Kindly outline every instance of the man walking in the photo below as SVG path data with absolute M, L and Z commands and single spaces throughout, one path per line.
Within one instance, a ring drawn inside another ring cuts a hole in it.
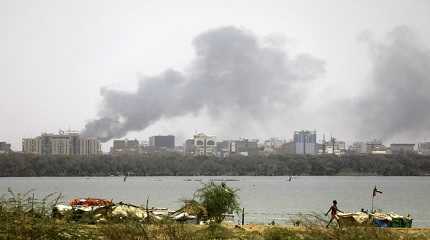
M 337 207 L 337 201 L 335 200 L 334 199 L 333 204 L 329 209 L 325 215 L 326 217 L 330 211 L 331 213 L 331 218 L 329 222 L 326 227 L 327 229 L 331 223 L 334 219 L 337 221 L 339 228 L 340 226 L 339 219 L 338 219 L 339 217 L 337 215 L 338 212 L 342 212 L 343 214 L 343 211 L 339 210 Z

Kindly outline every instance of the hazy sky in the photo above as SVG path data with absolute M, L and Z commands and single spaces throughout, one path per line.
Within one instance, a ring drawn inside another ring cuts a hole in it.
M 427 66 L 430 46 L 430 2 L 426 0 L 376 0 L 272 1 L 201 1 L 160 1 L 138 0 L 134 1 L 42 0 L 0 0 L 0 141 L 12 142 L 14 150 L 21 150 L 21 137 L 33 137 L 43 132 L 56 132 L 60 129 L 83 129 L 88 122 L 98 118 L 103 100 L 100 94 L 101 88 L 135 92 L 139 84 L 138 80 L 158 76 L 167 69 L 187 71 L 196 58 L 195 38 L 207 32 L 230 26 L 249 33 L 259 41 L 271 43 L 285 50 L 292 59 L 302 53 L 322 61 L 325 70 L 298 88 L 303 95 L 292 94 L 303 98 L 296 108 L 294 102 L 272 114 L 263 121 L 248 121 L 250 115 L 231 118 L 214 117 L 210 105 L 152 122 L 144 131 L 131 131 L 125 136 L 141 140 L 155 134 L 176 134 L 180 141 L 191 136 L 196 131 L 202 131 L 223 138 L 254 137 L 261 138 L 272 136 L 290 139 L 295 129 L 315 129 L 320 133 L 331 134 L 348 141 L 360 138 L 378 137 L 381 133 L 358 136 L 356 125 L 352 125 L 351 115 L 335 109 L 345 107 L 355 96 L 363 96 L 367 99 L 375 99 L 375 95 L 362 95 L 363 91 L 368 91 L 368 83 L 386 77 L 379 69 L 387 69 L 377 65 L 380 55 L 406 45 L 419 56 L 417 64 L 423 66 L 408 76 L 418 76 L 419 82 L 414 85 L 430 91 L 429 84 L 428 72 L 421 71 Z M 419 41 L 418 47 L 407 38 L 407 43 L 396 45 L 398 39 L 402 39 L 404 33 L 389 35 L 400 26 L 410 29 Z M 425 136 L 414 137 L 417 131 L 406 129 L 397 134 L 382 137 L 399 141 L 424 140 Z M 411 99 L 411 104 L 425 108 L 428 98 Z M 429 133 L 429 127 L 421 122 L 416 122 L 425 132 Z M 416 58 L 405 53 L 404 63 L 409 57 Z M 384 45 L 388 38 L 395 42 Z M 384 115 L 377 108 L 374 113 Z M 393 63 L 388 55 L 387 64 Z M 359 106 L 369 106 L 366 101 Z M 413 117 L 414 112 L 405 112 Z M 424 121 L 428 116 L 420 116 Z M 375 104 L 384 104 L 379 100 Z

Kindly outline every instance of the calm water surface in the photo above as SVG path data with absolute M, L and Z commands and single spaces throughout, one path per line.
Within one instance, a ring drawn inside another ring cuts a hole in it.
M 116 202 L 122 201 L 137 204 L 142 204 L 149 198 L 150 206 L 158 207 L 177 208 L 181 205 L 181 199 L 191 199 L 194 191 L 200 187 L 203 182 L 207 182 L 212 179 L 219 180 L 227 179 L 229 185 L 239 189 L 241 206 L 246 210 L 246 221 L 256 223 L 267 223 L 273 220 L 278 223 L 288 223 L 289 219 L 299 213 L 323 213 L 328 209 L 332 200 L 337 199 L 340 210 L 347 211 L 358 211 L 362 208 L 371 209 L 371 191 L 375 184 L 384 192 L 375 198 L 374 208 L 398 213 L 404 215 L 411 214 L 414 219 L 414 226 L 430 226 L 430 177 L 332 177 L 298 176 L 289 182 L 287 177 L 258 177 L 244 176 L 242 177 L 129 177 L 125 183 L 122 177 L 42 177 L 20 178 L 0 178 L 0 194 L 7 194 L 8 187 L 12 188 L 14 192 L 25 192 L 33 188 L 39 197 L 54 192 L 61 192 L 64 196 L 64 200 L 81 197 L 95 197 L 112 199 Z

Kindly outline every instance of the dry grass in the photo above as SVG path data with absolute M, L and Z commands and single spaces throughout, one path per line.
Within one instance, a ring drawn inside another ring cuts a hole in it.
M 351 227 L 339 229 L 335 227 L 328 229 L 324 227 L 325 223 L 317 217 L 300 219 L 301 227 L 296 227 L 281 225 L 270 226 L 266 225 L 246 225 L 242 227 L 216 224 L 210 225 L 199 225 L 181 224 L 167 220 L 150 224 L 143 222 L 133 221 L 109 222 L 101 224 L 90 224 L 72 221 L 67 217 L 60 220 L 52 218 L 50 208 L 59 201 L 60 196 L 51 195 L 39 200 L 35 199 L 31 193 L 17 194 L 10 191 L 9 196 L 0 198 L 0 239 L 65 239 L 124 240 L 209 240 L 213 239 L 286 240 L 393 240 L 397 239 L 408 240 L 430 239 L 430 229 L 383 229 L 371 227 Z

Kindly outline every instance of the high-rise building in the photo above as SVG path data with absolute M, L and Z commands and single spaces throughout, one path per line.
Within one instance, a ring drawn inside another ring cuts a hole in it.
M 160 149 L 171 149 L 171 150 L 175 149 L 175 136 L 171 135 L 169 135 L 163 136 L 159 135 L 157 136 L 151 136 L 149 139 L 149 146 L 153 148 Z
M 11 144 L 9 144 L 6 142 L 0 142 L 0 154 L 3 153 L 7 153 L 11 152 Z
M 123 140 L 113 140 L 113 147 L 111 147 L 110 152 L 112 154 L 136 154 L 140 153 L 140 148 L 139 141 L 135 139 L 136 140 L 131 140 L 125 139 Z
M 199 156 L 215 156 L 216 152 L 216 137 L 214 136 L 210 136 L 203 134 L 205 133 L 200 133 L 195 135 L 194 136 L 194 155 Z
M 295 131 L 294 135 L 295 151 L 296 154 L 307 154 L 314 155 L 317 153 L 316 132 L 317 131 L 306 131 L 302 130 L 304 131 Z
M 99 141 L 95 138 L 79 136 L 79 132 L 75 132 L 69 131 L 68 132 L 60 131 L 59 134 L 49 134 L 45 133 L 35 138 L 24 138 L 22 141 L 22 149 L 24 153 L 29 153 L 43 155 L 92 155 L 101 153 L 101 145 Z
M 196 155 L 195 154 L 194 143 L 194 139 L 188 139 L 185 141 L 184 148 L 184 154 L 190 156 Z

